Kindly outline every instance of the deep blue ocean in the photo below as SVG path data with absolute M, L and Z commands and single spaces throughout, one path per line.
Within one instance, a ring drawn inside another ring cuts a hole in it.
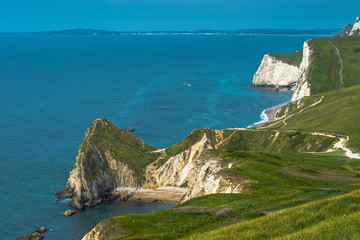
M 220 129 L 231 127 L 245 127 L 260 120 L 260 114 L 264 109 L 288 102 L 291 96 L 291 92 L 276 92 L 264 91 L 251 87 L 252 78 L 265 53 L 292 52 L 302 48 L 303 42 L 314 36 L 274 36 L 268 35 L 234 36 L 123 36 L 0 35 L 0 204 L 0 239 L 12 239 L 32 232 L 42 225 L 52 229 L 44 239 L 79 239 L 102 219 L 121 214 L 150 212 L 170 207 L 175 203 L 143 203 L 133 202 L 104 204 L 81 211 L 69 218 L 61 214 L 68 209 L 68 202 L 56 200 L 54 193 L 63 189 L 74 164 L 78 148 L 83 140 L 85 131 L 97 117 L 105 117 L 121 128 L 132 127 L 136 129 L 135 134 L 149 144 L 158 148 L 168 147 L 180 140 L 194 129 L 206 127 Z

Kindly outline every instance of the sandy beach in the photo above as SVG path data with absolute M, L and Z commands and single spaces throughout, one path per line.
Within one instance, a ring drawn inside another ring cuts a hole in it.
M 274 120 L 275 119 L 275 115 L 277 111 L 280 107 L 275 107 L 273 108 L 268 109 L 265 111 L 265 115 L 266 114 L 268 119 L 267 122 L 270 122 Z
M 146 189 L 141 189 L 134 194 L 131 198 L 132 199 L 144 199 L 157 200 L 170 201 L 179 202 L 184 195 L 186 194 L 187 190 L 186 188 L 180 188 L 166 187 L 166 188 Z
M 259 127 L 265 124 L 266 123 L 273 121 L 275 118 L 276 113 L 279 108 L 282 108 L 280 107 L 275 107 L 267 109 L 266 109 L 264 113 L 266 114 L 267 120 L 265 121 L 256 123 L 250 126 L 251 127 Z

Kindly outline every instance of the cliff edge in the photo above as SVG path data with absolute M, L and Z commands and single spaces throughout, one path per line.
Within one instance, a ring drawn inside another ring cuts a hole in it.
M 257 71 L 254 75 L 253 82 L 252 81 L 253 86 L 270 87 L 280 88 L 283 87 L 292 88 L 295 84 L 298 78 L 299 72 L 299 67 L 301 59 L 302 54 L 302 50 L 298 50 L 300 51 L 294 53 L 272 54 L 266 54 L 263 58 L 261 63 Z
M 109 119 L 102 118 L 94 121 L 90 128 L 86 129 L 85 138 L 79 149 L 74 168 L 71 172 L 65 190 L 65 196 L 72 199 L 71 206 L 80 209 L 84 207 L 92 206 L 112 198 L 120 197 L 127 197 L 132 194 L 140 187 L 143 176 L 143 170 L 146 165 L 156 160 L 158 154 L 152 153 L 156 148 L 151 147 L 146 144 L 140 139 L 126 130 L 121 129 L 112 124 Z
M 343 28 L 340 32 L 334 35 L 334 37 L 352 36 L 360 35 L 360 17 L 357 17 L 357 18 L 354 24 L 349 24 Z

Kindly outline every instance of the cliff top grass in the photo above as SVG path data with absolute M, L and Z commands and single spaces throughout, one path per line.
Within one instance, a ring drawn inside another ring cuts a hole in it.
M 290 53 L 285 53 L 269 54 L 269 55 L 278 59 L 282 61 L 291 65 L 299 67 L 302 60 L 303 52 L 303 50 L 301 49 L 296 52 Z
M 312 62 L 310 71 L 309 82 L 311 86 L 311 94 L 322 93 L 355 85 L 360 84 L 360 36 L 349 36 L 347 37 L 321 38 L 310 40 L 309 44 L 313 52 L 311 60 Z
M 333 154 L 288 154 L 232 151 L 208 150 L 221 157 L 225 163 L 233 163 L 233 167 L 223 172 L 224 178 L 246 178 L 248 190 L 241 194 L 214 194 L 192 199 L 171 209 L 140 215 L 124 215 L 106 220 L 104 235 L 109 239 L 177 239 L 190 237 L 194 234 L 204 233 L 212 230 L 215 237 L 221 238 L 221 234 L 229 227 L 234 227 L 236 233 L 244 228 L 242 224 L 250 224 L 254 221 L 268 217 L 280 210 L 289 209 L 294 212 L 289 215 L 298 218 L 298 230 L 305 229 L 312 226 L 315 222 L 306 215 L 301 216 L 301 211 L 297 212 L 290 208 L 302 205 L 306 206 L 312 201 L 341 195 L 360 188 L 359 177 L 356 172 L 351 171 L 347 166 L 351 166 L 351 169 L 360 169 L 360 161 L 351 161 L 347 158 Z M 217 217 L 208 212 L 198 213 L 183 213 L 176 211 L 178 207 L 191 206 L 201 208 L 232 209 L 236 212 L 237 216 Z M 339 210 L 339 217 L 343 212 L 347 214 L 354 209 L 355 204 L 360 209 L 358 196 L 353 202 L 349 202 L 349 211 L 342 204 Z M 267 221 L 269 228 L 282 227 L 280 219 L 275 225 L 270 225 L 274 221 Z M 254 234 L 264 234 L 262 228 L 254 228 Z M 195 239 L 212 239 L 207 235 L 200 235 Z M 318 220 L 328 218 L 321 213 L 314 219 Z M 291 234 L 292 229 L 285 225 L 286 234 Z M 320 204 L 324 208 L 327 204 Z M 329 215 L 335 214 L 333 210 Z
M 228 150 L 250 151 L 263 152 L 280 152 L 285 153 L 310 152 L 318 152 L 325 151 L 333 145 L 336 139 L 323 136 L 315 136 L 306 132 L 294 131 L 271 131 L 235 130 L 223 130 L 223 144 L 218 146 L 219 149 Z M 221 141 L 216 139 L 216 132 L 212 129 L 205 128 L 203 129 L 196 129 L 178 143 L 166 149 L 166 157 L 156 162 L 156 166 L 161 166 L 171 157 L 183 152 L 202 139 L 205 135 L 209 140 L 209 144 L 212 148 L 216 148 L 215 145 Z
M 202 239 L 274 239 L 280 240 L 291 239 L 312 239 L 317 240 L 340 239 L 360 239 L 359 229 L 360 221 L 360 191 L 354 191 L 354 192 L 337 197 L 316 201 L 266 216 L 256 219 L 239 223 L 201 234 L 196 234 L 192 235 L 188 238 L 193 240 Z
M 139 180 L 142 180 L 144 173 L 144 168 L 149 164 L 156 160 L 158 155 L 151 152 L 157 149 L 146 144 L 139 138 L 128 131 L 117 127 L 108 119 L 103 118 L 101 119 L 96 119 L 90 128 L 86 130 L 86 135 L 85 139 L 80 147 L 79 152 L 94 154 L 93 147 L 95 147 L 102 152 L 109 151 L 115 159 L 129 166 L 135 173 Z M 88 158 L 84 158 L 84 163 L 86 167 L 85 172 L 86 170 L 85 179 L 91 179 L 97 176 L 97 172 L 100 170 L 99 161 L 92 161 Z M 76 164 L 81 164 L 77 162 Z
M 268 129 L 272 129 L 310 131 L 317 131 L 326 132 L 334 134 L 340 134 L 348 135 L 350 139 L 347 144 L 348 147 L 353 148 L 360 152 L 360 85 L 354 86 L 321 94 L 314 95 L 303 99 L 304 105 L 302 108 L 296 108 L 296 102 L 291 103 L 282 108 L 285 109 L 288 105 L 290 109 L 289 115 L 298 112 L 303 108 L 320 99 L 321 96 L 324 96 L 323 100 L 317 105 L 294 115 L 286 120 L 286 126 L 281 119 L 277 122 L 280 123 Z
M 284 153 L 313 152 L 320 152 L 325 151 L 333 145 L 336 141 L 336 139 L 323 136 L 315 136 L 303 131 L 271 131 L 267 130 L 263 131 L 243 130 L 225 130 L 223 135 L 232 135 L 224 144 L 218 148 L 222 150 L 263 152 Z

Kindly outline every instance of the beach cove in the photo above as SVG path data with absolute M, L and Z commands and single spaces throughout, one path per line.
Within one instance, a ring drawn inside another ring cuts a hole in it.
M 290 101 L 291 92 L 265 92 L 251 87 L 251 80 L 264 54 L 270 52 L 291 52 L 300 49 L 304 41 L 315 36 L 43 36 L 1 35 L 1 53 L 0 57 L 2 81 L 1 100 L 2 127 L 1 132 L 2 155 L 1 170 L 2 181 L 1 198 L 2 219 L 0 223 L 4 238 L 13 238 L 27 234 L 43 225 L 53 230 L 46 234 L 52 239 L 79 239 L 98 222 L 107 217 L 130 213 L 143 213 L 167 208 L 173 206 L 159 203 L 156 208 L 150 200 L 150 205 L 137 205 L 133 208 L 125 204 L 124 212 L 113 211 L 115 205 L 104 204 L 79 212 L 71 218 L 66 218 L 61 214 L 69 208 L 67 201 L 57 200 L 54 194 L 66 184 L 68 175 L 73 166 L 78 149 L 84 137 L 84 132 L 97 117 L 106 117 L 122 128 L 132 127 L 136 129 L 135 134 L 154 147 L 163 148 L 176 143 L 194 129 L 206 127 L 217 129 L 233 127 L 245 127 L 259 120 L 259 115 L 263 110 Z M 182 79 L 191 85 L 187 87 Z

